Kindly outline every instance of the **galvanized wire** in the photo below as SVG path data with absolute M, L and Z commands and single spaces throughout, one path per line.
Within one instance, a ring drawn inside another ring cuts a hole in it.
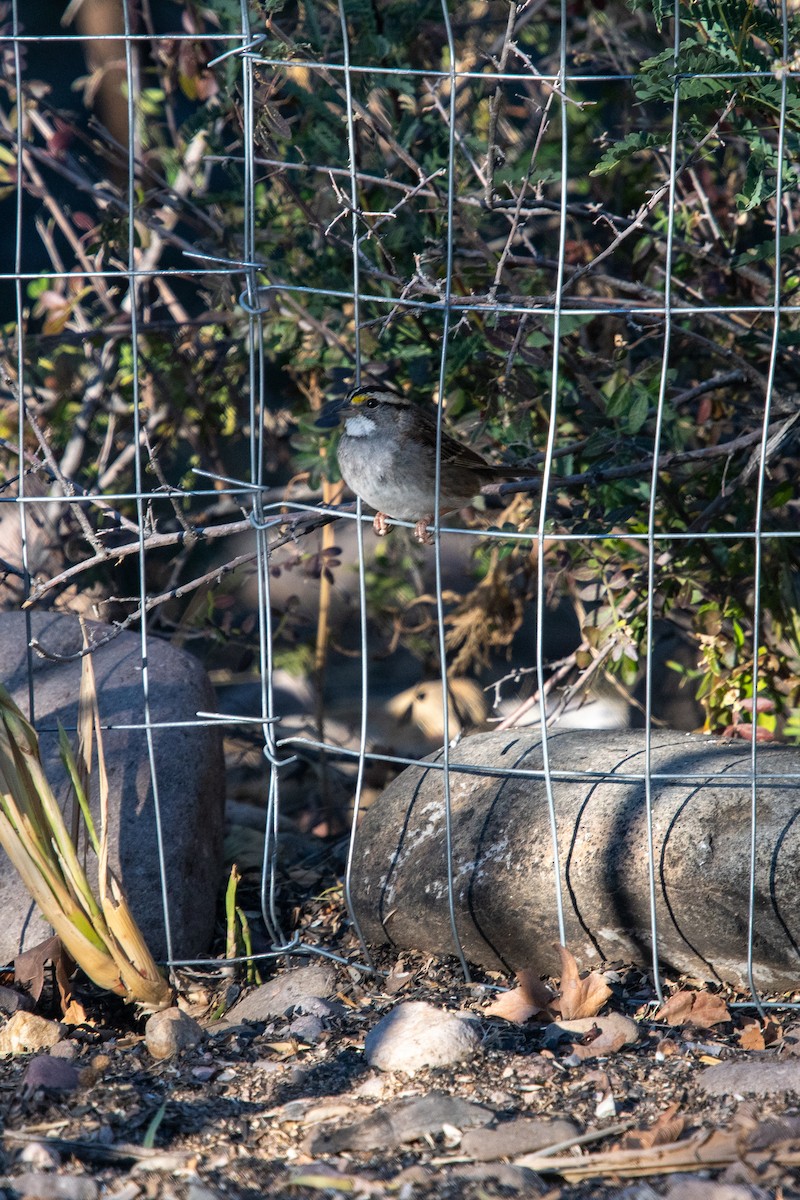
M 355 750 L 301 736 L 282 736 L 276 712 L 269 534 L 286 512 L 320 511 L 318 505 L 264 502 L 267 405 L 263 318 L 274 293 L 352 303 L 354 382 L 360 383 L 362 312 L 367 305 L 440 315 L 436 473 L 433 539 L 443 738 L 441 755 L 427 767 L 442 774 L 448 910 L 453 946 L 467 980 L 469 971 L 458 928 L 451 777 L 483 771 L 451 760 L 441 540 L 446 536 L 488 539 L 530 547 L 537 555 L 535 668 L 539 699 L 542 767 L 484 768 L 495 778 L 543 782 L 547 802 L 553 857 L 553 905 L 561 944 L 566 941 L 558 826 L 558 783 L 609 778 L 605 772 L 554 770 L 549 749 L 544 623 L 548 553 L 555 544 L 574 542 L 625 541 L 612 526 L 581 533 L 551 533 L 550 522 L 560 395 L 559 349 L 565 317 L 609 315 L 658 318 L 663 324 L 663 348 L 653 444 L 647 523 L 647 606 L 644 769 L 614 772 L 614 782 L 645 784 L 651 951 L 655 990 L 661 1000 L 653 790 L 666 783 L 705 783 L 708 773 L 656 771 L 652 763 L 653 677 L 650 669 L 655 639 L 658 547 L 687 540 L 712 544 L 731 539 L 754 545 L 753 698 L 757 696 L 762 617 L 761 589 L 764 545 L 800 535 L 800 531 L 764 529 L 767 450 L 782 316 L 800 311 L 800 304 L 781 300 L 784 135 L 789 84 L 800 72 L 783 69 L 778 129 L 774 288 L 771 303 L 719 305 L 676 301 L 673 294 L 678 128 L 682 81 L 698 77 L 677 71 L 681 6 L 675 1 L 673 50 L 675 65 L 663 297 L 656 303 L 565 296 L 569 169 L 569 90 L 584 83 L 632 82 L 636 75 L 568 72 L 567 0 L 561 0 L 558 73 L 536 74 L 535 81 L 555 86 L 560 110 L 560 162 L 559 233 L 553 294 L 539 302 L 475 295 L 453 295 L 454 215 L 457 204 L 457 85 L 462 81 L 531 84 L 531 72 L 459 69 L 447 0 L 442 0 L 442 19 L 449 62 L 445 70 L 422 70 L 352 62 L 345 1 L 338 0 L 343 61 L 288 62 L 259 54 L 265 36 L 252 29 L 247 0 L 242 0 L 239 36 L 209 32 L 202 37 L 228 46 L 212 62 L 238 57 L 241 67 L 243 150 L 224 161 L 243 163 L 241 260 L 206 259 L 196 268 L 139 269 L 135 236 L 138 94 L 136 47 L 150 36 L 132 32 L 128 4 L 123 5 L 129 135 L 127 200 L 128 252 L 125 269 L 71 270 L 62 277 L 123 280 L 130 306 L 133 386 L 134 490 L 106 494 L 103 501 L 134 501 L 138 527 L 138 601 L 141 612 L 143 722 L 115 726 L 145 731 L 158 847 L 168 961 L 183 966 L 173 956 L 166 869 L 153 734 L 164 725 L 151 719 L 148 661 L 145 506 L 170 499 L 144 491 L 139 354 L 139 288 L 152 277 L 234 276 L 242 281 L 241 307 L 248 317 L 249 478 L 222 489 L 194 489 L 192 496 L 234 494 L 250 506 L 257 566 L 261 711 L 248 719 L 262 731 L 266 769 L 266 834 L 261 886 L 262 917 L 273 944 L 268 954 L 332 952 L 280 927 L 277 858 L 282 773 L 301 749 L 356 763 L 354 807 L 343 890 L 364 966 L 371 964 L 352 898 L 356 828 L 368 762 L 411 766 L 417 759 L 377 752 L 368 746 L 369 636 L 364 525 L 372 520 L 361 509 L 336 515 L 357 522 L 361 680 L 358 744 Z M 488 311 L 499 316 L 535 316 L 552 320 L 553 343 L 548 435 L 541 467 L 541 502 L 535 531 L 454 529 L 440 519 L 441 445 L 450 335 L 454 317 Z M 676 319 L 700 314 L 738 317 L 770 316 L 773 325 L 761 437 L 755 520 L 753 531 L 699 533 L 657 529 L 660 466 L 673 327 Z M 360 263 L 359 171 L 353 86 L 366 75 L 426 80 L 448 94 L 448 130 L 445 268 L 439 298 L 389 297 L 363 288 Z M 309 287 L 293 279 L 260 283 L 254 195 L 257 183 L 255 68 L 332 72 L 343 79 L 348 160 L 316 164 L 269 161 L 292 171 L 331 172 L 349 180 L 352 287 Z M 762 790 L 800 777 L 761 771 L 755 736 L 749 748 L 750 770 L 731 771 L 715 782 L 721 787 L 749 785 L 751 805 L 746 956 L 752 1002 L 760 1013 L 766 1008 L 753 982 L 759 801 Z M 25 433 L 24 285 L 44 274 L 24 269 L 22 189 L 16 189 L 17 224 L 13 278 L 17 312 L 18 450 L 21 464 Z M 30 591 L 26 506 L 64 503 L 61 495 L 28 496 L 21 470 L 18 503 L 25 595 Z M 21 50 L 27 43 L 69 41 L 73 35 L 28 36 L 20 30 L 17 0 L 12 7 L 14 68 L 20 107 L 24 106 Z M 713 72 L 702 78 L 721 80 L 772 78 L 772 72 Z M 198 714 L 196 724 L 248 721 L 223 714 Z M 23 120 L 17 123 L 17 178 L 23 177 Z M 787 12 L 783 6 L 784 62 L 789 60 Z M 70 504 L 94 505 L 97 497 L 76 494 Z M 35 718 L 33 678 L 29 671 L 31 716 Z M 178 32 L 169 37 L 197 40 L 195 35 Z
M 145 531 L 145 494 L 143 477 L 139 347 L 138 283 L 134 273 L 137 254 L 135 216 L 137 195 L 136 170 L 138 158 L 138 113 L 137 98 L 141 94 L 133 40 L 125 36 L 125 70 L 127 90 L 128 148 L 128 185 L 127 189 L 128 229 L 127 277 L 131 328 L 132 416 L 133 420 L 135 497 L 139 545 L 138 568 L 139 601 L 142 618 L 140 625 L 141 668 L 144 726 L 156 836 L 167 961 L 173 959 L 173 945 L 169 898 L 170 882 L 167 867 L 151 714 L 147 622 L 145 618 L 147 595 Z M 131 34 L 129 5 L 125 2 L 123 9 L 126 35 Z

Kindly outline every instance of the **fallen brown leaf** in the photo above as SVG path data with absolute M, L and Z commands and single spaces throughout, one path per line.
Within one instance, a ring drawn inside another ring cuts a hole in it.
M 679 1103 L 675 1102 L 659 1115 L 655 1122 L 647 1128 L 628 1131 L 621 1140 L 620 1149 L 648 1149 L 653 1147 L 677 1142 L 686 1127 L 687 1117 L 678 1114 Z
M 67 1025 L 93 1025 L 96 1023 L 89 1016 L 84 1006 L 78 1001 L 72 998 L 64 1008 L 62 1020 Z
M 765 1050 L 766 1044 L 758 1021 L 752 1021 L 736 1032 L 740 1048 L 746 1050 L 753 1050 L 760 1051 Z
M 523 1024 L 532 1017 L 547 1010 L 554 998 L 553 994 L 534 970 L 528 969 L 515 973 L 518 984 L 515 988 L 500 994 L 495 1001 L 484 1010 L 484 1015 L 499 1017 L 514 1023 Z
M 705 991 L 693 992 L 682 990 L 670 997 L 655 1014 L 655 1021 L 674 1026 L 691 1024 L 701 1028 L 709 1028 L 716 1024 L 729 1022 L 732 1018 L 727 1006 L 721 997 Z
M 67 953 L 59 937 L 54 935 L 28 950 L 16 956 L 14 960 L 14 977 L 16 981 L 26 987 L 34 1001 L 38 1001 L 44 986 L 45 967 L 48 962 L 53 964 L 62 1007 L 65 1012 L 70 1002 L 72 989 L 69 976 L 75 971 L 75 963 Z
M 641 1034 L 639 1027 L 629 1018 L 613 1012 L 601 1017 L 587 1017 L 568 1020 L 560 1019 L 545 1028 L 542 1035 L 545 1045 L 554 1046 L 566 1040 L 571 1043 L 571 1053 L 576 1059 L 585 1060 L 607 1056 L 639 1041 Z
M 565 946 L 557 946 L 561 959 L 560 995 L 553 1005 L 561 1014 L 563 1018 L 569 1020 L 595 1016 L 612 994 L 607 982 L 599 972 L 593 972 L 582 979 L 574 956 Z

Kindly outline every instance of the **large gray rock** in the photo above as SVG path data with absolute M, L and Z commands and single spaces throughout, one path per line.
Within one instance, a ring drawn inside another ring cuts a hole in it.
M 751 792 L 749 744 L 655 730 L 652 736 L 653 831 L 658 946 L 661 963 L 703 978 L 746 983 Z M 538 732 L 514 731 L 467 737 L 450 755 L 456 920 L 467 958 L 491 968 L 538 970 L 558 975 L 558 932 L 552 844 Z M 556 812 L 567 944 L 583 966 L 600 959 L 651 963 L 651 942 L 643 732 L 621 731 L 551 733 L 548 739 Z M 407 768 L 366 812 L 356 840 L 352 890 L 355 912 L 367 940 L 447 954 L 454 952 L 448 913 L 442 770 L 424 766 Z M 768 991 L 796 988 L 800 977 L 800 749 L 759 746 L 754 975 L 757 985 Z M 425 761 L 440 763 L 440 753 Z
M 152 732 L 164 850 L 173 955 L 177 958 L 193 958 L 208 951 L 213 929 L 217 892 L 221 880 L 224 784 L 221 738 L 218 728 L 170 724 L 195 720 L 196 711 L 215 708 L 214 692 L 199 662 L 186 653 L 152 637 L 148 641 L 151 721 L 168 725 Z M 156 958 L 163 959 L 167 952 L 153 791 L 145 730 L 125 727 L 144 723 L 141 647 L 139 635 L 125 631 L 93 653 L 101 720 L 106 728 L 103 738 L 110 788 L 110 866 L 120 879 L 134 913 Z M 76 616 L 32 611 L 29 632 L 24 612 L 0 613 L 0 680 L 28 716 L 28 639 L 34 637 L 51 655 L 71 655 L 83 645 Z M 34 715 L 46 769 L 58 795 L 64 793 L 65 774 L 58 755 L 56 723 L 75 729 L 81 661 L 58 661 L 32 655 Z M 0 964 L 42 940 L 50 933 L 4 853 L 0 850 Z M 106 626 L 89 622 L 91 638 L 97 641 L 112 631 Z M 99 818 L 96 796 L 92 797 L 96 822 Z

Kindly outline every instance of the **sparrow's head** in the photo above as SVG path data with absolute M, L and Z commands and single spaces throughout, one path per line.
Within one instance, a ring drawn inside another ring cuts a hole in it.
M 335 400 L 326 405 L 316 422 L 317 427 L 331 428 L 344 421 L 349 432 L 360 429 L 365 434 L 385 427 L 409 408 L 409 402 L 395 393 L 371 387 L 359 387 L 351 389 L 343 400 Z

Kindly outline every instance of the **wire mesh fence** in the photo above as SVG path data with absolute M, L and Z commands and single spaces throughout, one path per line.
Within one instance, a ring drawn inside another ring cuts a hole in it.
M 3 503 L 19 517 L 18 562 L 5 552 L 6 588 L 27 613 L 57 596 L 75 608 L 92 570 L 121 566 L 125 589 L 93 598 L 112 628 L 140 630 L 142 709 L 156 822 L 160 805 L 147 665 L 152 638 L 221 635 L 223 580 L 249 578 L 251 682 L 247 703 L 196 714 L 197 723 L 258 732 L 267 809 L 260 906 L 273 953 L 333 951 L 282 914 L 277 854 L 287 776 L 300 760 L 320 774 L 344 762 L 353 795 L 343 892 L 365 967 L 372 964 L 352 900 L 356 830 L 371 768 L 395 772 L 421 756 L 382 745 L 371 726 L 391 669 L 377 666 L 389 622 L 439 685 L 438 737 L 451 947 L 470 977 L 459 928 L 451 787 L 464 765 L 450 760 L 467 720 L 453 698 L 461 676 L 479 677 L 497 701 L 525 679 L 531 686 L 490 718 L 504 730 L 534 721 L 541 734 L 541 767 L 510 772 L 543 783 L 553 864 L 550 906 L 561 943 L 566 940 L 559 798 L 563 772 L 550 764 L 550 734 L 606 672 L 640 728 L 641 761 L 629 774 L 644 787 L 653 979 L 662 997 L 653 800 L 667 778 L 651 757 L 666 666 L 654 667 L 663 620 L 691 633 L 694 658 L 681 666 L 686 692 L 699 697 L 688 724 L 737 738 L 748 754 L 737 775 L 749 798 L 748 912 L 738 913 L 753 1003 L 761 788 L 760 745 L 796 729 L 798 663 L 796 601 L 797 77 L 787 8 L 731 3 L 739 38 L 706 10 L 641 13 L 566 3 L 364 6 L 342 0 L 319 10 L 173 6 L 156 17 L 123 3 L 114 30 L 32 31 L 16 2 L 4 20 L 3 203 L 16 206 L 5 343 Z M 371 514 L 346 501 L 330 467 L 335 454 L 314 419 L 350 386 L 414 390 L 435 399 L 438 452 L 446 418 L 518 469 L 517 481 L 492 485 L 483 511 L 466 522 L 431 513 L 431 547 L 374 550 Z M 30 58 L 79 43 L 87 65 L 82 98 L 91 105 L 110 78 L 125 119 L 84 126 L 46 98 Z M 292 725 L 276 693 L 288 646 L 316 681 L 313 721 Z M 357 666 L 358 702 L 349 736 L 336 733 L 332 645 L 339 638 Z M 284 585 L 292 569 L 313 592 L 317 624 L 303 658 L 291 636 L 296 597 Z M 554 650 L 552 605 L 560 593 L 576 614 L 573 644 Z M 38 531 L 44 511 L 57 539 L 82 543 L 76 561 L 42 552 Z M 169 937 L 171 880 L 161 850 L 161 882 L 169 964 L 182 966 Z M 345 586 L 340 539 L 354 556 L 357 584 Z M 331 607 L 349 587 L 353 603 L 334 630 Z M 569 772 L 593 784 L 599 773 L 576 762 Z M 512 665 L 500 673 L 491 655 L 511 649 Z M 226 547 L 196 566 L 195 547 Z M 458 568 L 463 586 L 456 602 L 449 582 Z

